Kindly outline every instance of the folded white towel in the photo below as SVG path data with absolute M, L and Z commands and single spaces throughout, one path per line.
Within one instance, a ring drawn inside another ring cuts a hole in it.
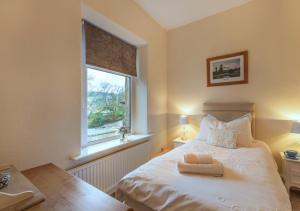
M 191 173 L 208 175 L 215 176 L 222 176 L 224 172 L 224 169 L 223 164 L 215 160 L 214 159 L 212 164 L 191 164 L 183 162 L 182 161 L 178 162 L 177 167 L 180 173 Z
M 184 161 L 185 163 L 196 164 L 211 164 L 213 163 L 213 159 L 211 155 L 209 154 L 190 153 L 188 153 L 184 155 Z

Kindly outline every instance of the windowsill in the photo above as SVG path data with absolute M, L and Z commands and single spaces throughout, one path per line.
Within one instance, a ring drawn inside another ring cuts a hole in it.
M 103 157 L 121 150 L 125 149 L 144 142 L 149 140 L 149 138 L 153 135 L 142 135 L 138 134 L 140 135 L 129 135 L 128 137 L 128 141 L 124 142 L 122 142 L 118 139 L 101 143 L 96 144 L 82 148 L 81 151 L 80 155 L 72 157 L 71 156 L 71 160 L 78 162 L 85 162 Z

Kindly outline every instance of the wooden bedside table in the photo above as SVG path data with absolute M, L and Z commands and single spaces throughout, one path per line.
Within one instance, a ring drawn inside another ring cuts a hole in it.
M 188 140 L 182 140 L 181 138 L 177 138 L 173 140 L 173 147 L 175 148 L 185 144 L 186 143 L 190 141 L 191 140 L 186 139 Z
M 282 160 L 283 177 L 284 179 L 286 188 L 289 193 L 290 188 L 293 187 L 300 188 L 300 160 L 297 160 L 286 158 L 283 152 L 280 153 Z

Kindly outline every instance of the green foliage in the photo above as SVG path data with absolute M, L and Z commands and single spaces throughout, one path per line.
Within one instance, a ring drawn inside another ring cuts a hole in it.
M 97 92 L 92 92 L 88 93 L 88 127 L 91 128 L 95 128 L 100 127 L 106 124 L 111 123 L 118 121 L 123 120 L 125 115 L 125 107 L 122 103 L 125 99 L 125 91 L 119 88 L 118 92 L 110 92 L 103 90 L 105 91 Z M 106 90 L 110 90 L 112 88 L 108 87 L 110 88 Z

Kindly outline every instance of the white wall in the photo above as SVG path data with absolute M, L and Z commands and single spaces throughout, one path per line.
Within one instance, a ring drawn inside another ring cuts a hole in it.
M 300 118 L 299 105 L 299 75 L 300 61 L 298 57 L 300 31 L 299 24 L 300 20 L 298 0 L 255 0 L 245 5 L 168 32 L 168 34 L 139 7 L 132 0 L 83 0 L 84 3 L 147 42 L 147 70 L 149 122 L 149 130 L 155 134 L 153 141 L 153 154 L 166 146 L 166 127 L 167 109 L 169 120 L 169 142 L 178 129 L 172 116 L 183 113 L 192 114 L 200 114 L 203 101 L 249 101 L 257 103 L 257 137 L 267 142 L 277 157 L 279 151 L 297 142 L 294 136 L 288 134 L 292 118 Z M 80 121 L 81 41 L 81 23 L 80 0 L 42 0 L 1 0 L 0 5 L 0 23 L 1 27 L 0 48 L 1 77 L 0 82 L 0 162 L 14 163 L 20 170 L 46 163 L 52 162 L 64 168 L 71 166 L 69 156 L 80 153 Z M 249 50 L 249 84 L 232 86 L 207 88 L 205 63 L 207 58 L 228 53 L 244 50 Z M 168 40 L 168 81 L 167 76 L 167 38 Z M 166 105 L 167 93 L 168 95 L 168 110 Z
M 0 23 L 1 27 L 0 48 L 1 79 L 0 84 L 0 162 L 6 162 L 14 164 L 18 169 L 24 169 L 50 162 L 54 163 L 64 168 L 72 166 L 69 157 L 80 152 L 81 59 L 81 0 L 47 0 L 43 1 L 35 0 L 1 0 L 0 5 Z M 166 32 L 132 1 L 128 0 L 83 0 L 87 5 L 144 40 L 148 43 L 148 59 L 149 119 L 149 127 L 155 135 L 153 139 L 153 153 L 159 151 L 160 147 L 166 145 Z
M 298 10 L 300 6 L 300 1 L 296 0 L 254 0 L 249 3 L 168 32 L 168 114 L 169 143 L 171 146 L 171 139 L 180 134 L 176 122 L 176 114 L 184 113 L 189 114 L 201 114 L 202 103 L 207 101 L 216 102 L 252 102 L 256 103 L 257 119 L 256 123 L 257 129 L 257 138 L 267 142 L 272 149 L 275 156 L 279 160 L 279 152 L 298 142 L 295 136 L 289 134 L 292 119 L 300 119 L 300 100 L 299 96 L 300 88 L 300 64 L 299 55 L 300 43 L 299 39 L 300 35 L 300 14 Z M 241 51 L 249 50 L 249 84 L 214 87 L 207 87 L 206 80 L 206 59 L 212 57 Z M 192 131 L 194 136 L 196 131 Z M 196 126 L 193 130 L 197 130 Z

